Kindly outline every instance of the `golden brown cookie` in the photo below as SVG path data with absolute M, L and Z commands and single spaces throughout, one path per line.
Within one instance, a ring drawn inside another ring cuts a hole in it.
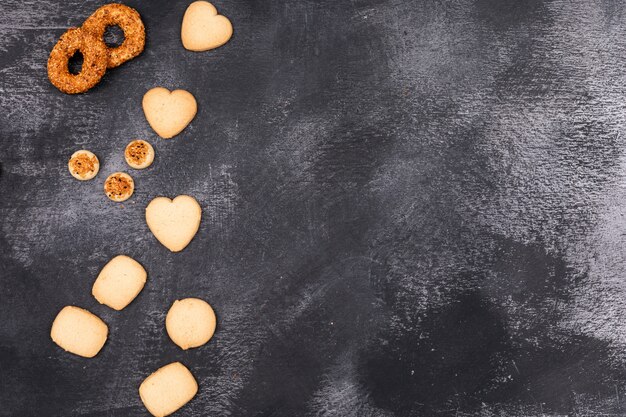
M 143 169 L 149 167 L 153 162 L 155 155 L 154 148 L 147 142 L 143 140 L 134 140 L 127 145 L 124 156 L 128 165 L 135 169 Z
M 116 202 L 122 202 L 131 197 L 134 191 L 134 182 L 131 176 L 123 172 L 115 172 L 105 179 L 104 190 L 108 198 Z
M 141 384 L 139 388 L 140 397 L 144 405 L 151 414 L 156 417 L 162 417 L 170 415 L 182 407 L 192 399 L 196 394 L 198 390 L 198 384 L 188 368 L 179 362 L 174 362 L 160 368 L 145 379 Z
M 180 252 L 189 244 L 196 234 L 199 228 L 201 220 L 202 210 L 200 205 L 195 198 L 185 195 L 181 195 L 171 200 L 166 197 L 158 197 L 152 200 L 146 208 L 146 221 L 149 228 L 160 243 L 173 252 Z
M 95 177 L 99 171 L 99 161 L 96 155 L 87 150 L 80 150 L 73 153 L 68 163 L 68 168 L 72 176 L 77 179 L 82 181 L 89 180 Z
M 145 93 L 142 101 L 142 105 L 146 119 L 150 125 L 159 136 L 165 139 L 172 138 L 181 132 L 194 118 L 197 112 L 197 103 L 194 96 L 188 92 L 180 89 L 172 91 L 162 87 L 155 87 Z
M 229 19 L 223 15 L 219 15 L 216 9 L 211 3 L 204 1 L 195 1 L 189 5 L 184 15 L 181 30 L 181 39 L 184 47 L 189 50 L 198 52 L 205 51 L 216 48 L 226 43 L 231 37 L 233 33 L 233 28 Z
M 145 27 L 138 12 L 132 8 L 122 4 L 111 3 L 98 8 L 84 23 L 82 27 L 85 31 L 92 33 L 98 44 L 107 49 L 108 55 L 107 68 L 114 68 L 131 59 L 137 56 L 143 51 L 145 44 Z M 124 40 L 121 45 L 112 48 L 108 47 L 104 41 L 104 36 L 106 29 L 111 26 L 118 26 L 124 33 Z
M 103 43 L 99 42 L 88 32 L 80 28 L 70 28 L 61 37 L 50 53 L 47 66 L 49 79 L 53 85 L 63 92 L 69 94 L 76 94 L 85 92 L 96 85 L 105 73 L 107 68 L 108 52 Z M 83 62 L 81 70 L 78 74 L 70 74 L 68 66 L 69 59 L 77 52 L 83 53 Z
M 66 306 L 57 315 L 53 323 L 50 334 L 53 341 L 62 348 L 67 351 L 80 356 L 88 358 L 94 357 L 101 349 L 107 340 L 108 330 L 108 326 L 97 316 L 87 310 L 74 306 Z
M 147 273 L 143 266 L 133 259 L 124 255 L 119 255 L 110 260 L 104 267 L 99 274 L 92 288 L 92 294 L 99 302 L 119 311 L 131 303 L 144 287 L 147 277 Z
M 166 329 L 168 334 L 172 341 L 184 350 L 201 346 L 208 342 L 212 337 L 216 328 L 216 317 L 214 311 L 210 305 L 203 300 L 196 298 L 187 298 L 180 300 L 176 300 L 171 307 L 166 316 Z

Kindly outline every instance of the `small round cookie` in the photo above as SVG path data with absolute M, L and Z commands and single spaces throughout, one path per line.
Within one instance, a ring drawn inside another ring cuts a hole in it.
M 134 182 L 131 176 L 123 172 L 115 172 L 105 179 L 104 190 L 108 198 L 116 202 L 122 202 L 130 198 L 134 191 Z
M 114 68 L 131 59 L 137 56 L 143 51 L 145 44 L 145 27 L 138 12 L 132 8 L 122 4 L 111 3 L 98 8 L 91 16 L 87 18 L 82 27 L 86 31 L 92 33 L 98 43 L 107 50 L 108 54 L 107 68 Z M 124 40 L 121 45 L 112 48 L 107 46 L 104 40 L 104 34 L 108 26 L 118 26 L 124 33 Z
M 83 181 L 89 180 L 95 177 L 99 171 L 99 161 L 96 155 L 87 150 L 80 150 L 73 153 L 68 163 L 68 168 L 72 176 L 77 179 Z
M 80 28 L 69 28 L 61 37 L 50 53 L 47 65 L 48 75 L 50 82 L 61 91 L 68 94 L 76 94 L 85 92 L 95 86 L 106 72 L 108 56 L 106 45 L 98 42 L 91 33 Z M 79 50 L 83 56 L 83 63 L 79 74 L 71 74 L 68 67 L 69 59 Z
M 188 298 L 181 300 L 176 300 L 168 312 L 166 318 L 166 329 L 168 334 L 172 341 L 184 350 L 201 346 L 209 341 L 213 335 L 216 327 L 216 316 L 211 306 L 203 300 L 195 298 Z
M 153 162 L 155 155 L 154 149 L 151 144 L 143 140 L 134 140 L 127 145 L 124 155 L 125 159 L 129 166 L 135 169 L 143 169 L 149 167 Z

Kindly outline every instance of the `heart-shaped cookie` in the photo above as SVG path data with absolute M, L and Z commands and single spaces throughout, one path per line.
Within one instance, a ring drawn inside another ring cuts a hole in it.
M 165 197 L 158 197 L 152 200 L 146 208 L 146 220 L 148 227 L 161 244 L 173 252 L 178 252 L 183 250 L 193 239 L 199 228 L 201 217 L 201 208 L 198 202 L 192 197 L 185 195 L 181 195 L 171 200 Z
M 224 44 L 231 38 L 233 31 L 232 25 L 229 19 L 223 15 L 219 15 L 216 9 L 211 3 L 204 1 L 196 1 L 189 6 L 184 14 L 181 31 L 181 37 L 183 45 L 186 49 L 197 52 L 210 50 L 218 47 Z
M 142 103 L 144 113 L 149 124 L 159 136 L 165 139 L 171 138 L 179 133 L 192 121 L 196 114 L 197 110 L 197 104 L 193 95 L 185 90 L 177 90 L 171 91 L 162 87 L 157 87 L 150 90 L 144 95 Z

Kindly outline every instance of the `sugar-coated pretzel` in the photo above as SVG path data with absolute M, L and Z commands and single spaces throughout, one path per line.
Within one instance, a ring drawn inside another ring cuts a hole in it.
M 96 39 L 101 45 L 108 49 L 108 57 L 107 68 L 112 68 L 116 67 L 140 54 L 143 50 L 145 45 L 145 27 L 138 12 L 132 8 L 122 4 L 111 3 L 98 8 L 84 23 L 82 27 L 83 29 L 92 33 Z M 124 33 L 124 40 L 122 44 L 116 47 L 109 48 L 104 41 L 104 36 L 106 29 L 111 26 L 117 26 L 121 28 Z
M 85 92 L 97 84 L 105 73 L 107 68 L 108 52 L 106 47 L 95 40 L 94 36 L 80 28 L 70 28 L 61 37 L 50 53 L 47 66 L 49 79 L 53 85 L 63 92 L 69 94 L 76 94 Z M 81 70 L 78 74 L 71 74 L 68 66 L 69 60 L 75 53 L 80 51 L 83 56 L 83 62 Z

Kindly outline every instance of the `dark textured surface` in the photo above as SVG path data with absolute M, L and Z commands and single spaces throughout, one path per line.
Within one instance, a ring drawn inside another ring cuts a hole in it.
M 148 30 L 145 53 L 106 75 L 101 84 L 83 96 L 65 96 L 51 86 L 44 71 L 49 51 L 66 27 L 80 24 L 101 3 L 93 1 L 1 1 L 0 10 L 0 416 L 147 416 L 136 391 L 143 378 L 169 361 L 180 360 L 192 370 L 201 385 L 198 396 L 177 414 L 184 416 L 626 416 L 626 221 L 626 116 L 626 5 L 620 1 L 461 0 L 439 1 L 216 1 L 216 8 L 232 20 L 236 33 L 226 46 L 200 55 L 182 49 L 178 33 L 187 1 L 129 1 L 142 15 Z M 144 207 L 156 195 L 192 194 L 203 205 L 200 233 L 183 253 L 171 254 L 150 235 L 143 219 Z M 66 303 L 89 308 L 109 323 L 110 338 L 97 358 L 86 360 L 64 352 L 49 339 L 50 323 Z M 198 98 L 199 115 L 181 135 L 169 141 L 158 139 L 145 122 L 140 105 L 143 94 L 153 86 L 187 89 Z M 202 348 L 183 352 L 167 339 L 163 320 L 170 302 L 185 296 L 203 297 L 215 307 L 219 322 L 215 338 Z M 89 294 L 94 278 L 108 259 L 123 252 L 144 264 L 150 276 L 142 294 L 121 313 L 100 305 Z M 122 149 L 133 138 L 148 139 L 158 153 L 152 168 L 132 172 L 138 189 L 124 205 L 108 201 L 101 190 L 104 177 L 115 170 L 126 170 Z M 101 157 L 101 173 L 92 182 L 82 183 L 71 178 L 65 165 L 73 150 L 88 148 Z

